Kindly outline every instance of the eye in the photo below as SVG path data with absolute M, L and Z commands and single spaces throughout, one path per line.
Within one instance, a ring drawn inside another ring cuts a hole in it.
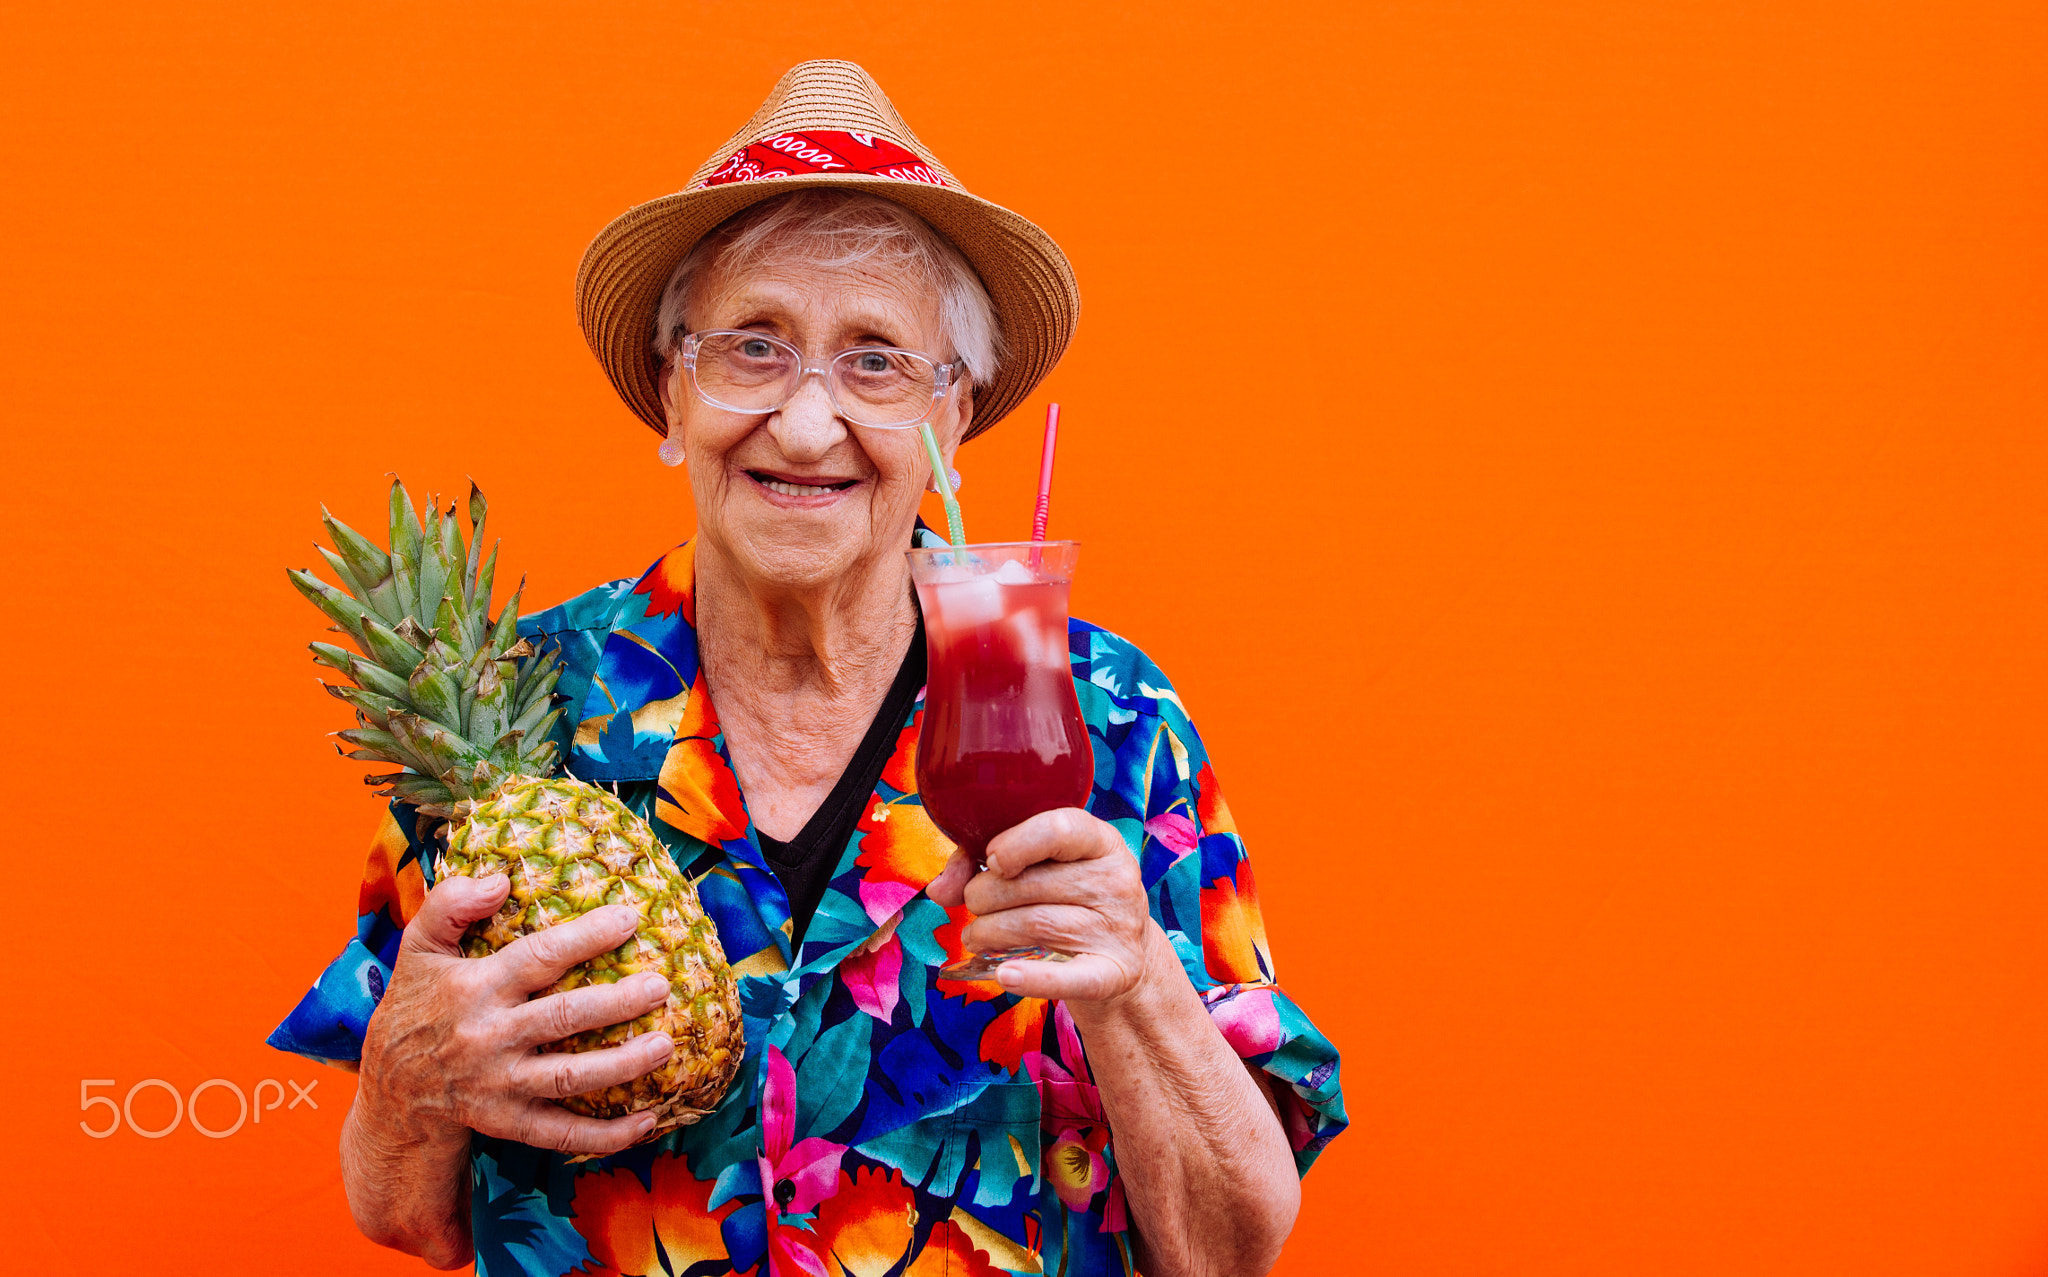
M 774 354 L 775 348 L 769 341 L 759 338 L 750 338 L 742 341 L 739 346 L 739 353 L 748 359 L 766 359 Z
M 891 366 L 887 356 L 879 351 L 861 353 L 855 357 L 854 363 L 857 370 L 864 373 L 877 374 L 887 372 Z

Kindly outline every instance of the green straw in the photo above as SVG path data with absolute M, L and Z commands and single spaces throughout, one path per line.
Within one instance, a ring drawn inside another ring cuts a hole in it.
M 933 474 L 933 480 L 945 510 L 951 543 L 957 547 L 966 544 L 960 511 L 947 470 L 940 453 L 930 423 L 920 423 L 919 429 Z

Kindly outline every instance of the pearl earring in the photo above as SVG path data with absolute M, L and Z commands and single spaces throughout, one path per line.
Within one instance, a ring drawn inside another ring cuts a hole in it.
M 948 473 L 951 489 L 956 493 L 960 490 L 963 480 L 959 470 L 948 467 Z M 928 481 L 928 491 L 937 492 L 936 482 Z
M 668 433 L 659 445 L 657 455 L 663 464 L 672 467 L 682 465 L 686 459 L 684 445 L 678 433 Z

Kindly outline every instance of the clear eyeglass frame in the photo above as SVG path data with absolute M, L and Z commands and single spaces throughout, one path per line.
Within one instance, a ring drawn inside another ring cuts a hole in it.
M 749 330 L 706 330 L 683 335 L 680 354 L 692 391 L 704 403 L 718 409 L 752 416 L 780 411 L 797 395 L 806 377 L 814 373 L 822 377 L 828 397 L 837 413 L 853 424 L 872 429 L 895 430 L 914 429 L 929 420 L 951 389 L 956 362 L 940 363 L 921 351 L 874 345 L 849 347 L 824 360 L 812 359 L 790 343 L 768 334 Z M 796 370 L 788 376 L 781 397 L 770 404 L 746 405 L 725 402 L 708 393 L 699 381 L 698 358 L 704 340 L 716 337 L 734 337 L 768 342 L 787 354 Z M 931 369 L 934 383 L 931 399 L 915 417 L 885 422 L 864 419 L 861 405 L 850 406 L 841 399 L 836 369 L 844 360 L 866 354 L 880 354 L 904 358 Z

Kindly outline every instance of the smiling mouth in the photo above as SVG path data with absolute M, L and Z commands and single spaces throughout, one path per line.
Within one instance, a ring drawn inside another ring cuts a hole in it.
M 758 483 L 772 491 L 785 496 L 798 497 L 822 496 L 833 492 L 842 491 L 854 486 L 857 480 L 848 480 L 816 485 L 807 485 L 785 481 L 763 472 L 748 470 L 747 474 Z

